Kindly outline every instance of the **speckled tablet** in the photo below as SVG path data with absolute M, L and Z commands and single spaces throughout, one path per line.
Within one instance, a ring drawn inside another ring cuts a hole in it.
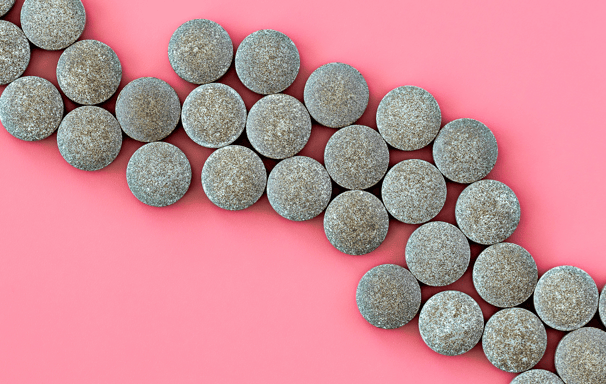
M 7 86 L 0 97 L 0 120 L 7 131 L 16 138 L 27 141 L 36 141 L 46 138 L 56 131 L 63 117 L 64 105 L 60 93 L 52 83 L 45 79 L 33 76 L 18 78 Z
M 382 199 L 388 212 L 398 220 L 408 224 L 420 224 L 429 221 L 439 213 L 445 204 L 447 192 L 446 183 L 442 175 L 435 166 L 425 161 L 417 159 L 408 159 L 400 162 L 390 169 L 386 175 L 382 185 Z
M 168 45 L 168 57 L 173 70 L 183 79 L 194 84 L 205 84 L 215 81 L 224 75 L 230 67 L 233 57 L 233 44 L 229 35 L 220 25 L 213 21 L 205 19 L 195 19 L 183 23 L 173 34 Z
M 267 184 L 267 193 L 270 204 L 278 214 L 287 219 L 295 221 L 302 221 L 311 219 L 319 215 L 327 206 L 330 200 L 332 192 L 332 185 L 329 175 L 322 165 L 314 159 L 303 156 L 296 156 L 279 162 L 270 173 Z
M 397 149 L 408 151 L 416 150 L 424 147 L 431 143 L 437 135 L 441 125 L 441 111 L 434 97 L 424 89 L 414 86 L 402 86 L 391 90 L 381 101 L 376 112 L 376 122 L 379 131 L 387 143 Z
M 606 285 L 602 290 L 599 302 L 599 315 L 603 324 L 606 326 Z
M 5 15 L 13 6 L 15 2 L 15 0 L 0 0 L 0 17 Z
M 4 20 L 0 20 L 0 85 L 8 84 L 21 76 L 27 68 L 30 60 L 30 46 L 28 41 L 22 30 L 14 24 Z
M 520 204 L 514 192 L 505 184 L 495 180 L 482 180 L 469 185 L 459 196 L 455 208 L 455 214 L 457 223 L 462 232 L 471 240 L 479 244 L 490 245 L 503 241 L 513 234 L 519 223 L 520 217 Z
M 570 384 L 606 384 L 606 332 L 597 328 L 589 327 L 585 327 L 576 330 L 564 336 L 558 345 L 555 354 L 555 364 L 556 370 L 565 383 Z
M 84 29 L 86 22 L 86 13 L 83 5 L 80 0 L 25 0 L 22 8 L 20 17 L 23 30 L 28 39 L 35 45 L 40 48 L 48 50 L 60 50 L 66 48 L 77 40 L 81 35 Z
M 122 131 L 118 122 L 114 116 L 106 110 L 95 106 L 85 106 L 74 109 L 66 115 L 58 129 L 57 138 L 58 147 L 62 156 L 68 163 L 76 168 L 87 171 L 93 171 L 101 169 L 113 162 L 120 152 L 122 141 Z
M 303 149 L 310 137 L 312 125 L 310 116 L 304 105 L 294 97 L 284 94 L 275 94 L 263 97 L 253 105 L 249 113 L 246 125 L 247 136 L 254 149 L 262 155 L 274 159 L 282 159 L 294 156 Z
M 217 150 L 210 155 L 203 166 L 201 181 L 205 193 L 212 203 L 221 208 L 229 210 L 241 210 L 247 208 L 259 200 L 265 190 L 267 178 L 265 166 L 259 156 L 248 148 L 236 145 L 230 145 Z
M 357 69 L 347 64 L 335 62 L 323 65 L 314 71 L 307 80 L 304 90 L 304 102 L 311 116 L 320 124 L 332 128 L 341 128 L 352 124 L 360 118 L 366 109 L 369 99 L 369 91 L 368 86 L 364 78 Z
M 498 155 L 498 149 L 497 142 L 491 130 L 479 121 L 465 118 L 452 121 L 442 128 L 434 142 L 433 149 L 433 156 L 437 167 L 447 179 L 460 183 L 472 183 L 485 177 L 493 168 L 496 163 Z
M 549 371 L 544 370 L 540 369 L 533 369 L 520 374 L 512 380 L 510 384 L 565 384 L 556 374 Z
M 400 266 L 392 264 L 384 264 L 370 269 L 361 279 L 356 290 L 356 300 L 358 308 L 361 314 L 369 323 L 378 328 L 393 329 L 406 325 L 418 312 L 421 302 L 421 291 L 417 281 L 408 270 Z
M 360 125 L 353 125 L 335 132 L 329 140 L 325 148 L 324 157 L 325 166 L 332 179 L 339 185 L 348 189 L 367 189 L 378 183 L 386 173 L 389 163 L 389 150 L 384 140 L 378 132 L 366 126 Z
M 543 322 L 552 328 L 562 331 L 571 331 L 584 326 L 592 319 L 598 308 L 599 295 L 596 283 L 585 271 L 573 266 L 559 266 L 549 270 L 541 277 L 534 291 L 534 305 L 537 313 Z
M 326 236 L 332 245 L 343 253 L 354 255 L 363 255 L 375 250 L 384 240 L 387 234 L 389 226 L 389 218 L 387 212 L 379 199 L 368 192 L 356 190 L 345 192 L 339 195 L 329 204 L 324 217 L 324 228 Z
M 243 40 L 236 51 L 235 60 L 235 67 L 238 77 L 247 88 L 256 93 L 268 95 L 281 92 L 290 86 L 295 80 L 300 68 L 300 59 L 298 50 L 292 40 L 281 32 L 269 29 L 264 29 L 252 33 Z

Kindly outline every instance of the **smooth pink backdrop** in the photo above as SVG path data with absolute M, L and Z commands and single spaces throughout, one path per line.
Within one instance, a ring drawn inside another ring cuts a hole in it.
M 20 142 L 0 128 L 0 383 L 413 383 L 508 383 L 514 376 L 492 367 L 479 346 L 461 357 L 443 357 L 427 348 L 419 336 L 417 318 L 397 331 L 372 328 L 357 312 L 354 293 L 361 275 L 381 262 L 405 265 L 404 245 L 415 227 L 391 221 L 387 239 L 373 254 L 355 257 L 341 254 L 330 245 L 323 232 L 322 216 L 304 223 L 290 222 L 274 213 L 265 196 L 246 211 L 228 212 L 211 205 L 200 185 L 201 166 L 212 151 L 193 144 L 180 126 L 167 140 L 186 152 L 194 172 L 191 190 L 175 205 L 161 209 L 144 206 L 130 193 L 124 176 L 128 159 L 141 144 L 127 138 L 118 159 L 104 170 L 88 173 L 68 166 L 57 150 L 56 135 L 37 143 Z M 516 192 L 522 207 L 521 225 L 510 239 L 532 252 L 541 273 L 558 265 L 571 264 L 587 270 L 601 288 L 606 282 L 603 238 L 606 230 L 604 106 L 606 102 L 605 2 L 516 1 L 307 1 L 83 0 L 88 16 L 83 38 L 101 40 L 116 50 L 124 69 L 122 86 L 140 76 L 156 76 L 172 84 L 182 101 L 195 86 L 176 77 L 167 60 L 167 44 L 176 27 L 192 18 L 207 18 L 222 24 L 237 45 L 252 31 L 269 27 L 288 34 L 301 53 L 301 71 L 294 85 L 285 92 L 301 99 L 305 80 L 316 67 L 337 60 L 357 67 L 368 81 L 371 94 L 370 105 L 360 122 L 374 127 L 377 104 L 388 91 L 400 85 L 417 85 L 430 91 L 442 107 L 443 123 L 462 117 L 476 118 L 491 127 L 499 143 L 499 160 L 489 177 L 505 182 Z M 61 52 L 34 50 L 26 75 L 42 75 L 56 84 L 55 66 Z M 323 146 L 334 130 L 314 125 L 311 140 L 302 153 L 322 161 Z M 479 300 L 487 318 L 496 311 L 474 293 L 469 272 L 450 288 L 463 290 Z M 232 67 L 222 80 L 242 93 L 248 108 L 260 97 L 242 87 Z M 454 203 L 463 186 L 450 184 L 448 203 L 437 219 L 454 222 Z M 563 333 L 549 330 L 549 349 L 539 366 L 553 370 L 553 351 Z M 430 148 L 410 153 L 392 151 L 392 164 L 413 157 L 431 160 Z M 17 23 L 22 0 L 5 18 Z M 439 290 L 422 286 L 424 300 Z M 103 105 L 113 113 L 116 96 Z M 473 246 L 473 259 L 482 248 Z

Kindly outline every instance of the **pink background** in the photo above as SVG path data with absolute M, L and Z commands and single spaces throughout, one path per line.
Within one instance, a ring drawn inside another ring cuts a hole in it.
M 180 126 L 167 140 L 186 152 L 194 172 L 191 189 L 179 203 L 161 210 L 143 205 L 129 192 L 124 175 L 128 159 L 141 144 L 127 138 L 118 159 L 103 171 L 88 173 L 69 166 L 57 151 L 56 135 L 37 143 L 19 141 L 0 128 L 0 380 L 4 383 L 395 383 L 508 383 L 514 376 L 492 367 L 479 346 L 461 357 L 443 357 L 429 350 L 419 336 L 417 318 L 397 331 L 373 328 L 358 313 L 354 298 L 358 280 L 369 268 L 384 263 L 404 264 L 404 245 L 414 226 L 391 221 L 387 239 L 373 254 L 356 257 L 341 254 L 325 239 L 321 217 L 302 223 L 290 222 L 274 213 L 265 196 L 246 211 L 228 212 L 211 205 L 200 185 L 201 166 L 212 151 L 193 144 Z M 335 60 L 356 66 L 368 81 L 371 95 L 369 107 L 360 122 L 374 127 L 377 104 L 388 91 L 400 85 L 417 85 L 430 91 L 441 105 L 444 123 L 463 116 L 478 119 L 492 129 L 499 143 L 499 160 L 489 177 L 505 182 L 516 192 L 522 206 L 521 224 L 510 240 L 526 247 L 536 259 L 540 273 L 558 265 L 571 264 L 587 270 L 601 288 L 606 282 L 604 241 L 606 208 L 604 193 L 606 72 L 604 2 L 514 1 L 309 1 L 83 0 L 88 18 L 83 38 L 102 40 L 115 50 L 124 65 L 123 85 L 140 76 L 156 76 L 172 84 L 182 101 L 195 86 L 176 77 L 167 60 L 167 44 L 176 27 L 192 18 L 207 18 L 222 24 L 237 46 L 248 33 L 268 27 L 288 34 L 301 51 L 301 71 L 294 85 L 285 92 L 301 99 L 305 80 L 316 67 Z M 26 75 L 42 75 L 56 84 L 54 69 L 60 53 L 35 50 Z M 315 125 L 303 154 L 322 160 L 323 147 L 334 130 Z M 248 108 L 260 97 L 243 88 L 232 68 L 222 80 L 242 93 Z M 448 203 L 438 219 L 454 222 L 454 203 L 463 186 L 450 184 Z M 539 367 L 553 369 L 553 352 L 562 333 L 548 329 L 549 348 Z M 429 147 L 412 153 L 392 152 L 392 164 L 407 158 L 432 159 Z M 472 288 L 470 271 L 450 288 L 463 290 L 479 300 Z M 5 18 L 16 23 L 23 0 Z M 480 300 L 486 318 L 497 310 Z M 424 300 L 439 290 L 422 286 Z M 114 112 L 115 96 L 103 106 Z M 473 259 L 482 248 L 473 246 Z

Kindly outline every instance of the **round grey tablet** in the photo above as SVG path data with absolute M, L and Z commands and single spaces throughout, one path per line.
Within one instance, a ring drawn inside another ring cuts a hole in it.
M 261 155 L 275 159 L 282 159 L 293 156 L 302 150 L 310 137 L 312 124 L 311 119 L 304 105 L 294 97 L 284 94 L 275 94 L 263 97 L 253 105 L 249 113 L 246 125 L 247 136 L 251 144 Z
M 0 85 L 8 84 L 21 76 L 27 68 L 30 60 L 30 46 L 28 41 L 22 30 L 14 24 L 4 20 L 0 20 Z
M 235 57 L 235 67 L 237 75 L 244 85 L 253 92 L 266 95 L 281 92 L 290 86 L 294 81 L 299 71 L 300 65 L 300 59 L 298 50 L 290 38 L 281 32 L 269 29 L 257 31 L 247 36 L 238 47 Z
M 122 143 L 122 131 L 118 122 L 112 114 L 106 110 L 95 106 L 87 106 L 74 109 L 66 115 L 58 129 L 57 142 L 60 153 L 69 164 L 79 169 L 87 171 L 93 171 L 101 169 L 110 164 L 118 156 Z
M 444 286 L 454 283 L 465 273 L 470 261 L 470 248 L 468 240 L 456 226 L 445 222 L 437 221 L 424 224 L 415 230 L 409 237 L 405 250 L 406 264 L 415 277 L 422 283 L 432 286 Z
M 84 7 L 80 0 L 26 0 L 22 6 L 20 18 L 23 30 L 28 39 L 35 45 L 40 48 L 48 50 L 60 50 L 66 48 L 77 40 L 81 35 L 84 29 L 86 22 L 86 15 Z
M 0 0 L 0 17 L 5 15 L 13 6 L 15 2 L 15 0 Z
M 314 71 L 307 80 L 304 90 L 304 102 L 311 116 L 320 124 L 332 128 L 341 128 L 352 124 L 360 118 L 366 109 L 369 99 L 369 91 L 368 86 L 364 78 L 357 69 L 347 64 L 335 62 L 323 65 Z
M 525 371 L 535 366 L 542 358 L 547 346 L 547 337 L 545 328 L 539 318 L 528 310 L 520 308 L 507 308 L 496 313 L 486 322 L 482 343 L 484 352 L 490 362 L 496 367 L 504 371 L 516 373 Z
M 445 204 L 447 191 L 445 179 L 435 166 L 425 161 L 417 159 L 408 159 L 400 162 L 390 169 L 386 175 L 382 185 L 382 199 L 386 208 L 397 220 L 409 224 L 420 224 L 429 221 L 439 213 Z
M 427 301 L 420 312 L 419 321 L 419 329 L 424 342 L 435 352 L 448 356 L 456 356 L 469 351 L 480 341 L 484 328 L 484 319 L 481 309 L 475 300 L 465 293 L 450 290 L 437 293 Z
M 188 136 L 199 145 L 209 148 L 219 148 L 231 144 L 238 138 L 245 128 L 247 113 L 246 107 L 241 97 L 233 88 L 221 83 L 212 83 L 199 86 L 190 93 L 183 104 L 181 120 L 184 128 Z
M 267 178 L 265 166 L 259 156 L 253 151 L 246 147 L 235 145 L 230 145 L 217 150 L 210 155 L 203 166 L 202 175 L 202 185 L 205 193 L 212 203 L 223 209 L 232 210 L 241 210 L 249 207 L 259 200 L 265 190 Z
M 325 166 L 332 179 L 339 185 L 348 189 L 367 189 L 378 183 L 386 173 L 389 163 L 389 150 L 384 140 L 378 132 L 366 126 L 360 125 L 353 125 L 342 129 L 333 134 L 326 145 L 324 155 Z
M 455 214 L 457 223 L 462 232 L 471 240 L 477 243 L 485 245 L 491 245 L 505 240 L 513 233 L 519 224 L 520 216 L 520 205 L 515 193 L 505 184 L 495 180 L 481 180 L 470 185 L 462 191 L 458 198 L 455 208 Z
M 606 326 L 606 286 L 603 287 L 599 303 L 599 315 L 603 324 Z
M 134 153 L 129 161 L 126 173 L 128 186 L 135 197 L 144 203 L 151 206 L 160 207 L 171 205 L 183 197 L 189 188 L 192 176 L 191 166 L 186 156 L 177 146 L 164 142 L 157 142 L 144 145 Z
M 329 205 L 325 213 L 324 222 L 325 234 L 332 245 L 343 253 L 354 255 L 363 255 L 375 250 L 384 240 L 387 234 L 389 225 L 389 218 L 387 212 L 379 199 L 368 192 L 356 190 L 345 192 L 337 196 Z
M 526 301 L 533 294 L 538 278 L 538 273 L 536 264 L 532 256 L 521 246 L 510 243 L 499 243 L 489 247 L 482 251 L 476 260 L 473 271 L 473 283 L 479 295 L 487 302 L 495 306 L 503 308 L 516 306 Z
M 330 200 L 332 192 L 332 185 L 329 175 L 322 165 L 314 159 L 303 156 L 297 156 L 280 161 L 270 173 L 267 184 L 267 193 L 270 204 L 278 214 L 287 219 L 295 221 L 302 221 L 312 219 L 321 213 L 327 206 Z
M 510 384 L 564 384 L 564 382 L 555 374 L 549 371 L 544 370 L 540 369 L 533 369 L 520 374 L 512 380 Z
M 417 313 L 421 303 L 421 291 L 418 283 L 412 274 L 406 269 L 400 266 L 391 264 L 384 264 L 370 269 L 361 279 L 356 290 L 356 300 L 358 308 L 361 314 L 369 323 L 378 328 L 393 329 L 403 326 L 412 320 Z
M 498 154 L 498 148 L 496 140 L 491 130 L 479 121 L 465 118 L 452 121 L 442 128 L 433 145 L 433 155 L 436 165 L 445 177 L 455 182 L 462 183 L 472 183 L 485 177 L 493 168 L 496 163 Z
M 181 112 L 180 101 L 177 94 L 171 86 L 162 80 L 151 77 L 144 77 L 133 80 L 124 87 L 119 94 L 116 103 L 116 116 L 123 130 L 129 137 L 142 142 L 151 142 L 160 140 L 168 136 L 176 127 L 179 121 Z
M 391 90 L 381 101 L 376 112 L 376 120 L 378 129 L 385 141 L 397 149 L 411 151 L 425 147 L 434 140 L 441 126 L 441 111 L 434 97 L 424 89 L 414 86 L 402 86 Z
M 0 97 L 0 120 L 2 124 L 11 135 L 19 139 L 27 141 L 35 141 L 44 139 L 56 131 L 63 117 L 64 105 L 60 93 L 52 83 L 45 79 L 33 76 L 18 78 L 7 86 Z
M 571 331 L 584 326 L 591 320 L 597 311 L 599 296 L 597 287 L 594 281 L 585 271 L 573 266 L 561 266 L 550 269 L 542 276 L 537 284 L 534 294 L 534 303 L 535 309 L 540 318 L 549 326 L 560 331 Z
M 183 23 L 173 34 L 168 45 L 168 57 L 173 70 L 183 79 L 194 84 L 205 84 L 215 81 L 224 75 L 230 67 L 233 57 L 233 46 L 231 38 L 225 30 L 218 23 L 205 19 L 195 19 Z
M 555 369 L 566 384 L 606 384 L 606 332 L 597 328 L 589 327 L 585 327 L 574 331 L 564 336 L 558 345 L 555 355 Z

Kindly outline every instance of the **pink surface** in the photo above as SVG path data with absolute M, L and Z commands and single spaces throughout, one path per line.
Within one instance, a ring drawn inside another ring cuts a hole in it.
M 431 351 L 419 336 L 417 318 L 401 329 L 388 331 L 372 327 L 359 315 L 354 301 L 357 282 L 368 269 L 382 263 L 404 264 L 404 245 L 414 227 L 392 221 L 386 241 L 372 254 L 356 257 L 338 253 L 323 236 L 322 216 L 304 223 L 290 222 L 274 213 L 265 196 L 246 211 L 228 212 L 211 205 L 200 185 L 201 166 L 212 151 L 195 145 L 180 128 L 166 140 L 179 146 L 189 157 L 194 173 L 191 190 L 175 205 L 160 209 L 144 206 L 129 192 L 124 175 L 129 157 L 141 144 L 127 139 L 117 160 L 103 171 L 88 173 L 69 166 L 57 151 L 56 135 L 36 144 L 19 141 L 0 128 L 0 383 L 408 383 L 508 383 L 514 376 L 492 367 L 479 346 L 461 357 L 443 357 Z M 331 61 L 343 61 L 359 69 L 370 85 L 371 102 L 360 122 L 374 127 L 377 104 L 388 91 L 403 84 L 417 85 L 433 93 L 442 108 L 444 123 L 463 116 L 478 119 L 492 129 L 499 143 L 499 160 L 489 177 L 505 182 L 516 192 L 522 206 L 521 224 L 510 240 L 526 247 L 536 259 L 541 274 L 556 265 L 571 264 L 587 270 L 601 288 L 606 282 L 603 239 L 606 228 L 604 190 L 605 138 L 603 111 L 606 100 L 604 2 L 592 1 L 575 4 L 549 1 L 385 1 L 357 2 L 312 0 L 292 3 L 278 0 L 201 2 L 194 0 L 151 1 L 117 0 L 83 0 L 89 18 L 83 38 L 99 39 L 115 49 L 124 67 L 123 85 L 140 76 L 156 76 L 171 83 L 183 101 L 193 87 L 171 71 L 166 52 L 171 33 L 184 21 L 204 17 L 222 24 L 237 46 L 248 33 L 268 27 L 286 33 L 299 46 L 302 69 L 294 85 L 285 92 L 301 99 L 305 80 L 316 67 Z M 57 84 L 54 69 L 60 54 L 35 50 L 27 75 L 42 75 Z M 324 145 L 334 130 L 314 125 L 312 138 L 303 153 L 321 161 Z M 242 87 L 233 68 L 221 80 L 241 92 L 249 108 L 259 97 Z M 449 185 L 449 202 L 437 219 L 454 222 L 454 203 L 462 185 Z M 549 330 L 549 351 L 538 366 L 553 370 L 553 352 L 563 333 Z M 405 158 L 431 159 L 430 148 L 411 153 L 392 152 L 392 165 Z M 463 290 L 476 298 L 469 272 L 450 288 Z M 17 23 L 22 1 L 5 18 Z M 424 300 L 439 290 L 422 286 Z M 497 310 L 481 301 L 486 318 Z M 113 112 L 115 96 L 104 106 Z

